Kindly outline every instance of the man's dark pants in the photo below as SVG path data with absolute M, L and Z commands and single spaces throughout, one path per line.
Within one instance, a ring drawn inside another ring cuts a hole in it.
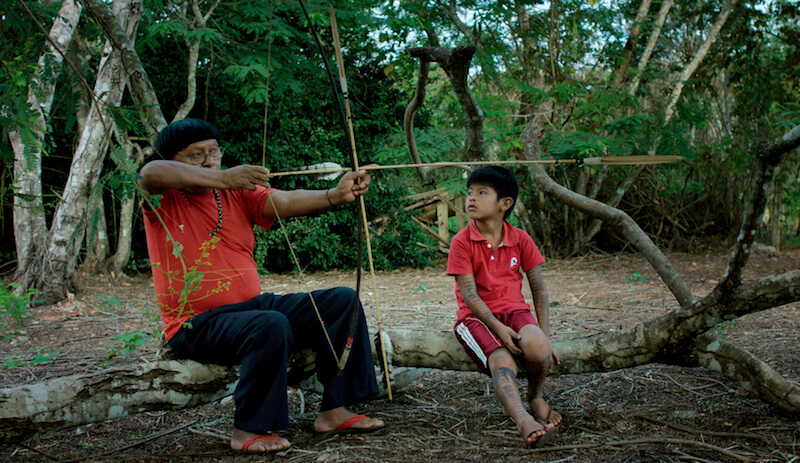
M 336 352 L 339 357 L 351 331 L 354 309 L 359 311 L 355 329 L 353 347 L 345 368 L 341 375 L 337 375 L 338 367 L 308 293 L 283 295 L 263 294 L 245 302 L 218 307 L 190 319 L 168 343 L 178 356 L 200 362 L 224 365 L 241 365 L 240 379 L 234 393 L 236 407 L 234 426 L 240 430 L 259 433 L 288 429 L 287 364 L 290 352 L 311 347 L 317 352 L 316 371 L 318 379 L 325 387 L 321 405 L 322 411 L 352 404 L 378 392 L 366 322 L 360 302 L 355 305 L 355 293 L 351 288 L 340 287 L 311 292 Z

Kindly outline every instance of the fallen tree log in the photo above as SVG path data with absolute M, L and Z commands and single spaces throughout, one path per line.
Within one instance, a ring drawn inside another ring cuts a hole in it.
M 39 432 L 53 431 L 89 423 L 107 420 L 151 410 L 176 409 L 191 407 L 216 400 L 232 393 L 239 375 L 235 369 L 214 365 L 204 365 L 193 361 L 175 360 L 166 360 L 127 367 L 110 368 L 96 373 L 66 376 L 34 384 L 0 389 L 0 442 L 17 442 Z
M 211 402 L 231 394 L 238 380 L 237 368 L 201 364 L 186 360 L 162 360 L 125 367 L 117 367 L 95 373 L 67 376 L 35 384 L 0 389 L 0 442 L 18 442 L 37 433 L 59 430 L 84 424 L 118 418 L 145 411 L 186 408 Z M 694 364 L 721 372 L 777 408 L 791 414 L 800 415 L 800 385 L 786 380 L 752 355 L 707 335 L 688 347 L 691 351 L 685 356 L 674 356 L 675 364 L 686 365 L 686 357 L 695 359 Z M 475 367 L 450 331 L 383 330 L 393 371 L 393 387 L 401 389 L 429 369 L 475 371 Z M 648 343 L 641 324 L 630 331 L 613 336 L 601 335 L 554 343 L 554 348 L 560 355 L 563 364 L 554 370 L 553 375 L 597 371 L 608 371 L 650 362 L 657 357 L 657 352 L 643 353 L 658 347 Z M 314 356 L 312 351 L 304 351 L 291 358 L 290 378 L 292 385 L 303 381 L 303 388 L 319 390 L 319 384 L 307 379 L 313 373 Z M 405 367 L 414 367 L 412 374 Z

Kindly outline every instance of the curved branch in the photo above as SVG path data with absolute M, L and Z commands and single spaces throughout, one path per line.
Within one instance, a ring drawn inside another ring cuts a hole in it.
M 760 228 L 768 199 L 772 190 L 778 166 L 786 153 L 800 146 L 800 125 L 797 125 L 787 133 L 771 141 L 760 144 L 756 150 L 757 167 L 755 173 L 755 180 L 751 198 L 742 223 L 730 261 L 719 284 L 714 291 L 721 297 L 731 292 L 732 288 L 740 284 L 744 267 L 748 260 L 755 237 L 756 231 Z
M 528 170 L 533 183 L 545 194 L 557 201 L 590 216 L 601 220 L 620 231 L 630 242 L 650 263 L 678 301 L 681 307 L 686 307 L 694 303 L 694 298 L 686 284 L 677 272 L 669 260 L 630 216 L 620 210 L 578 194 L 560 185 L 551 179 L 541 165 L 533 164 L 528 166 Z M 527 160 L 541 160 L 540 149 L 536 127 L 536 118 L 532 118 L 528 123 L 523 134 L 523 150 Z
M 413 48 L 406 50 L 409 55 L 422 61 L 431 61 L 439 63 L 447 74 L 456 97 L 465 113 L 467 148 L 468 160 L 475 161 L 484 159 L 485 155 L 483 124 L 483 113 L 468 84 L 469 67 L 476 47 L 468 46 L 460 46 L 454 49 L 446 49 L 434 47 L 425 47 Z
M 697 365 L 702 366 L 710 370 L 719 372 L 736 381 L 742 386 L 758 395 L 762 400 L 783 411 L 795 415 L 800 414 L 800 385 L 787 380 L 765 363 L 757 358 L 752 354 L 730 343 L 710 335 L 704 335 L 696 340 L 693 346 L 697 361 Z
M 79 0 L 89 14 L 103 31 L 106 38 L 112 43 L 114 48 L 120 52 L 122 62 L 129 80 L 129 91 L 140 111 L 143 124 L 148 128 L 148 134 L 154 138 L 161 128 L 167 125 L 166 120 L 160 108 L 155 91 L 149 78 L 129 37 L 108 5 L 102 0 Z
M 414 164 L 422 164 L 417 148 L 414 133 L 414 117 L 417 109 L 421 107 L 424 101 L 426 90 L 427 79 L 430 67 L 430 62 L 421 60 L 420 63 L 415 93 L 412 99 L 409 103 L 404 114 L 403 125 L 406 143 L 408 148 L 409 155 Z M 419 166 L 414 169 L 422 183 L 426 183 L 427 169 L 423 166 Z

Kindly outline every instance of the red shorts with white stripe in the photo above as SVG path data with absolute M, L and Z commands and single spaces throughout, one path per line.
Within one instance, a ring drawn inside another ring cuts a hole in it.
M 454 330 L 457 338 L 467 352 L 482 372 L 489 374 L 488 365 L 488 358 L 493 351 L 504 346 L 502 342 L 494 332 L 478 318 L 473 316 L 461 320 L 456 323 Z M 515 309 L 494 315 L 499 321 L 518 332 L 526 325 L 532 324 L 538 326 L 537 320 L 529 309 Z

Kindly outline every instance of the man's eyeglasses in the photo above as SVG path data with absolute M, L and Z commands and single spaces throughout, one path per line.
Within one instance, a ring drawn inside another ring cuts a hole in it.
M 220 160 L 224 153 L 224 149 L 220 147 L 216 147 L 207 152 L 197 152 L 190 154 L 176 154 L 188 160 L 192 164 L 198 165 L 203 163 L 208 155 L 215 161 Z

